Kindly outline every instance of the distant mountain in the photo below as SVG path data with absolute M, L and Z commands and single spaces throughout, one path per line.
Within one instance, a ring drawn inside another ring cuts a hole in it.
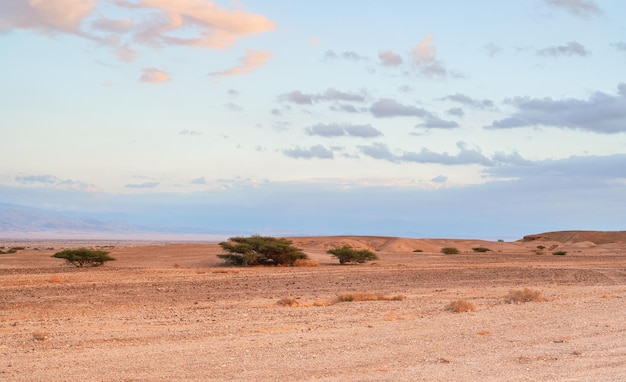
M 102 221 L 88 215 L 54 211 L 3 203 L 0 203 L 0 233 L 5 232 L 62 232 L 66 231 L 71 232 L 96 232 L 100 233 L 115 232 L 127 232 L 136 228 L 125 225 Z
M 523 241 L 556 241 L 565 243 L 592 242 L 596 244 L 600 244 L 626 242 L 626 231 L 578 231 L 574 230 L 572 231 L 563 231 L 549 232 L 524 236 Z

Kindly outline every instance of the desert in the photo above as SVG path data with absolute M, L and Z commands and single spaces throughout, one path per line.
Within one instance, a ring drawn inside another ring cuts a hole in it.
M 0 255 L 0 380 L 13 381 L 472 381 L 623 381 L 626 375 L 626 246 L 622 233 L 572 232 L 535 234 L 513 242 L 460 239 L 420 239 L 362 236 L 293 237 L 288 238 L 313 260 L 308 266 L 285 267 L 267 266 L 243 267 L 225 266 L 217 255 L 223 252 L 217 243 L 185 242 L 83 241 L 3 241 L 0 246 L 24 249 Z M 96 268 L 76 268 L 50 256 L 61 249 L 78 247 L 105 248 L 116 260 Z M 375 251 L 380 259 L 362 264 L 341 265 L 325 251 L 344 245 Z M 525 288 L 540 295 L 536 301 L 514 302 L 510 295 Z M 456 313 L 449 305 L 459 300 L 473 308 Z M 458 248 L 459 254 L 441 254 L 445 247 Z M 340 302 L 338 296 L 347 294 L 354 297 Z M 359 296 L 375 296 L 360 301 Z M 489 249 L 480 253 L 473 248 Z

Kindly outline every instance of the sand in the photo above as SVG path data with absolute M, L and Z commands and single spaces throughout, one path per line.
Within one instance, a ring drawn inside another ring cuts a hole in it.
M 373 237 L 292 238 L 320 267 L 222 267 L 217 244 L 206 243 L 72 242 L 1 243 L 5 246 L 21 244 L 28 248 L 17 253 L 0 255 L 0 380 L 13 381 L 470 381 L 623 381 L 626 377 L 626 262 L 626 245 L 622 243 L 535 241 L 506 243 L 472 240 L 412 239 Z M 60 249 L 88 245 L 108 248 L 117 260 L 99 268 L 77 269 L 49 256 Z M 324 250 L 343 244 L 374 250 L 381 259 L 371 263 L 342 266 Z M 511 304 L 505 296 L 524 287 L 540 292 L 544 301 Z M 338 294 L 368 292 L 389 300 L 336 302 Z M 476 306 L 473 312 L 455 313 L 445 309 L 450 302 L 461 299 Z M 451 245 L 462 250 L 459 255 L 443 255 L 438 250 Z M 482 245 L 492 251 L 477 254 L 471 249 Z M 556 250 L 568 251 L 566 256 L 551 255 Z M 280 305 L 280 301 L 296 301 L 290 305 Z M 537 252 L 538 244 L 547 248 Z

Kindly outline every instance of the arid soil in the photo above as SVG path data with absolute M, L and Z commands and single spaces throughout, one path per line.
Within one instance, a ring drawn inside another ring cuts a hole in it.
M 320 266 L 235 268 L 222 266 L 218 244 L 197 243 L 161 244 L 148 243 L 58 242 L 0 243 L 0 247 L 26 246 L 15 254 L 0 254 L 0 381 L 479 381 L 625 381 L 626 373 L 626 243 L 560 242 L 543 239 L 507 243 L 470 240 L 427 240 L 373 237 L 292 238 Z M 105 246 L 117 260 L 99 268 L 77 269 L 49 256 L 63 248 Z M 376 251 L 380 259 L 366 264 L 340 266 L 325 250 L 345 244 Z M 507 294 L 527 287 L 541 294 L 543 301 L 512 304 Z M 338 294 L 367 292 L 382 297 L 379 301 L 337 302 Z M 475 306 L 475 311 L 456 313 L 446 309 L 447 304 L 461 299 Z M 462 253 L 446 256 L 439 251 L 444 247 L 457 247 Z M 483 254 L 471 250 L 477 246 L 491 249 Z M 567 251 L 565 256 L 552 255 L 556 251 Z

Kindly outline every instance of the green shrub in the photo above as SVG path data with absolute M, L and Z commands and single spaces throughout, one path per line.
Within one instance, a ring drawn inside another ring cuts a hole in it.
M 372 252 L 368 250 L 356 250 L 351 247 L 345 244 L 343 247 L 332 249 L 326 252 L 329 254 L 332 254 L 339 260 L 340 264 L 353 263 L 364 263 L 367 261 L 374 260 L 378 259 L 377 255 Z
M 460 252 L 457 248 L 453 247 L 445 247 L 441 249 L 441 253 L 446 254 L 459 254 Z
M 78 248 L 80 249 L 66 250 L 55 253 L 52 257 L 64 259 L 69 263 L 77 267 L 82 267 L 86 266 L 95 267 L 103 265 L 106 262 L 115 260 L 113 257 L 109 256 L 107 252 L 85 248 Z
M 482 247 L 476 247 L 471 249 L 475 252 L 485 253 L 484 252 L 492 251 L 488 248 Z
M 563 256 L 567 254 L 567 251 L 560 250 L 562 251 L 556 251 L 551 254 L 558 256 Z
M 537 248 L 537 249 L 542 250 L 546 248 L 546 247 L 542 245 L 538 245 Z
M 416 249 L 412 252 L 418 253 L 422 253 L 424 251 L 420 249 Z
M 292 246 L 292 242 L 283 238 L 266 237 L 258 235 L 254 235 L 250 237 L 231 237 L 228 242 L 222 242 L 218 244 L 229 253 L 217 255 L 229 264 L 245 266 L 260 265 L 286 265 L 293 266 L 297 259 L 308 259 L 308 256 L 299 249 Z

